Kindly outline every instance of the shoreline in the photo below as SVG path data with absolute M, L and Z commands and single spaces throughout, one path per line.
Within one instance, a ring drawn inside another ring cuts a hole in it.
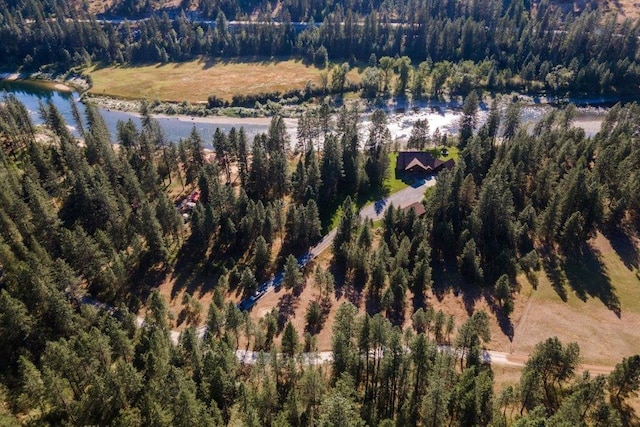
M 74 74 L 65 75 L 62 79 L 60 75 L 40 72 L 28 73 L 13 71 L 4 71 L 0 73 L 0 81 L 17 82 L 22 82 L 41 85 L 60 92 L 71 92 L 78 91 L 80 94 L 87 90 L 90 86 L 86 79 Z
M 381 108 L 389 114 L 389 126 L 393 139 L 402 141 L 408 138 L 413 121 L 421 117 L 428 118 L 432 131 L 437 128 L 447 133 L 456 132 L 457 121 L 455 117 L 461 114 L 464 102 L 460 97 L 443 97 L 435 100 L 411 100 L 400 98 L 389 98 L 384 103 L 376 105 L 361 99 L 351 101 L 360 105 L 359 109 L 364 118 L 363 123 L 367 123 L 367 116 L 376 108 Z M 240 109 L 207 109 L 197 104 L 184 104 L 154 101 L 149 104 L 151 116 L 164 121 L 168 124 L 175 123 L 201 125 L 217 125 L 221 127 L 258 126 L 268 128 L 275 114 L 266 115 L 264 110 Z M 523 123 L 532 121 L 525 116 L 539 116 L 552 109 L 562 109 L 564 105 L 559 105 L 550 96 L 535 96 L 513 93 L 484 93 L 480 101 L 479 116 L 487 115 L 492 98 L 498 100 L 499 110 L 504 111 L 507 105 L 515 100 L 522 105 Z M 604 102 L 612 102 L 613 98 L 595 97 L 586 97 L 581 101 L 575 98 L 578 113 L 574 120 L 574 125 L 585 130 L 588 135 L 595 135 L 600 129 L 608 108 L 604 107 Z M 140 118 L 141 100 L 125 100 L 103 96 L 95 96 L 76 88 L 82 101 L 94 103 L 98 108 L 107 112 L 118 112 L 133 118 Z M 70 86 L 74 81 L 81 80 L 87 85 L 87 81 L 76 75 L 70 76 L 61 83 L 61 77 L 53 81 L 51 75 L 38 74 L 38 79 L 20 73 L 2 72 L 0 77 L 9 81 L 21 81 L 42 85 L 50 90 L 59 91 L 74 90 Z M 305 105 L 297 105 L 297 110 L 285 109 L 280 111 L 287 127 L 291 140 L 295 140 L 298 117 Z M 360 130 L 365 138 L 366 126 L 363 125 Z M 193 105 L 197 110 L 189 110 Z
M 184 114 L 151 113 L 151 117 L 158 119 L 171 120 L 176 120 L 181 122 L 190 123 L 216 124 L 231 125 L 235 124 L 240 120 L 249 125 L 269 125 L 273 117 L 233 117 L 222 115 L 192 116 Z M 143 117 L 137 110 L 116 110 L 121 112 L 138 118 Z M 103 108 L 109 111 L 110 109 L 97 104 L 96 104 L 99 108 Z M 285 117 L 284 120 L 296 120 L 294 119 Z

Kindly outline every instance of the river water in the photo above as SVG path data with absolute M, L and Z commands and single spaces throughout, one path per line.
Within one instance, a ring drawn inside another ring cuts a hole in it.
M 164 132 L 167 140 L 176 142 L 189 136 L 194 126 L 202 136 L 206 144 L 210 147 L 214 132 L 218 128 L 227 132 L 234 126 L 238 128 L 243 127 L 251 142 L 255 135 L 268 130 L 269 119 L 215 117 L 156 116 Z M 71 103 L 76 103 L 82 114 L 84 107 L 77 92 L 62 91 L 55 88 L 54 84 L 48 82 L 30 81 L 14 81 L 0 80 L 0 92 L 13 93 L 28 109 L 35 124 L 42 124 L 39 112 L 39 104 L 51 102 L 58 108 L 72 131 L 77 135 L 71 110 Z M 391 108 L 388 120 L 388 125 L 392 138 L 404 143 L 410 134 L 414 122 L 419 119 L 428 119 L 432 134 L 437 128 L 441 134 L 458 132 L 458 125 L 461 115 L 461 107 L 457 102 L 449 103 L 428 103 L 416 108 Z M 577 116 L 574 121 L 575 125 L 583 128 L 588 136 L 593 136 L 598 132 L 607 108 L 579 107 Z M 132 119 L 139 129 L 141 122 L 138 114 L 100 108 L 100 111 L 111 134 L 112 141 L 117 137 L 117 122 Z M 532 125 L 553 108 L 547 104 L 526 105 L 522 110 L 522 124 Z M 297 120 L 288 118 L 286 122 L 291 141 L 295 140 Z M 366 138 L 369 123 L 366 114 L 360 127 L 362 135 Z M 479 123 L 483 123 L 488 113 L 486 106 L 481 107 L 478 119 Z
M 39 104 L 52 102 L 61 113 L 71 130 L 78 136 L 72 112 L 71 103 L 76 103 L 81 113 L 84 113 L 84 105 L 80 101 L 78 92 L 63 91 L 58 90 L 51 84 L 47 82 L 29 81 L 14 81 L 0 80 L 0 93 L 15 95 L 28 109 L 35 124 L 42 124 L 43 121 L 39 113 Z M 227 132 L 234 126 L 238 128 L 243 127 L 250 141 L 256 134 L 268 131 L 269 119 L 213 117 L 202 118 L 198 117 L 158 116 L 156 118 L 164 131 L 165 137 L 168 141 L 176 142 L 189 136 L 194 126 L 210 148 L 216 127 Z M 141 122 L 139 114 L 101 108 L 100 112 L 110 132 L 112 140 L 117 139 L 117 122 L 132 119 L 140 130 Z

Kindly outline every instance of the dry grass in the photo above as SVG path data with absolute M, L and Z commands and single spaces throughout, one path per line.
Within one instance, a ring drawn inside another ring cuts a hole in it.
M 632 18 L 637 18 L 640 14 L 640 4 L 635 0 L 611 0 L 602 2 L 606 5 L 606 10 L 619 13 L 625 17 Z
M 245 95 L 276 92 L 282 92 L 293 89 L 303 89 L 309 81 L 317 87 L 321 87 L 321 73 L 330 74 L 330 70 L 321 70 L 300 60 L 289 59 L 283 60 L 273 58 L 263 59 L 247 58 L 230 61 L 209 61 L 202 59 L 182 63 L 158 64 L 133 67 L 125 66 L 113 66 L 101 68 L 94 66 L 85 71 L 94 79 L 91 93 L 130 99 L 157 99 L 163 101 L 186 101 L 194 103 L 207 101 L 208 96 L 214 95 L 222 99 L 230 101 L 234 95 Z M 356 83 L 360 78 L 357 70 L 352 70 L 347 77 Z
M 546 275 L 541 273 L 539 286 L 535 290 L 522 275 L 519 279 L 520 289 L 515 302 L 515 309 L 511 316 L 514 328 L 514 338 L 511 342 L 500 326 L 495 316 L 491 316 L 492 339 L 488 347 L 494 350 L 510 352 L 512 360 L 524 362 L 536 344 L 552 336 L 557 336 L 565 343 L 575 341 L 580 345 L 583 364 L 580 370 L 587 369 L 594 375 L 609 373 L 611 368 L 623 358 L 640 352 L 640 302 L 637 297 L 640 290 L 640 282 L 635 275 L 634 267 L 614 249 L 610 241 L 600 234 L 589 243 L 601 264 L 602 273 L 609 278 L 613 291 L 620 301 L 620 318 L 597 297 L 579 297 L 573 287 L 580 289 L 575 282 L 571 288 L 571 280 L 598 280 L 594 272 L 589 271 L 588 263 L 581 267 L 570 266 L 566 287 L 566 302 L 561 298 Z M 318 297 L 319 291 L 314 287 L 312 274 L 303 292 L 298 296 L 283 288 L 268 294 L 259 301 L 250 313 L 251 319 L 256 323 L 276 306 L 291 321 L 298 332 L 301 345 L 303 343 L 306 323 L 305 314 L 310 303 Z M 426 303 L 436 309 L 452 315 L 456 318 L 456 330 L 468 317 L 468 312 L 483 309 L 491 313 L 489 304 L 482 295 L 469 296 L 449 290 L 438 294 L 428 293 Z M 340 298 L 333 297 L 323 328 L 315 338 L 317 349 L 322 351 L 331 349 L 332 328 L 336 312 L 344 301 L 354 301 L 353 296 L 344 291 Z M 496 392 L 519 382 L 521 369 L 512 367 L 493 366 Z M 159 288 L 169 303 L 169 308 L 177 316 L 181 309 L 182 290 L 171 299 L 171 290 L 174 284 L 170 279 Z M 411 327 L 412 294 L 407 296 L 407 310 L 403 327 Z M 313 262 L 327 268 L 331 260 L 331 253 L 326 252 Z M 201 300 L 205 312 L 211 300 L 211 293 L 194 293 Z M 355 299 L 361 315 L 365 312 L 365 295 Z M 629 404 L 640 411 L 640 399 L 632 399 Z M 240 348 L 250 348 L 243 335 L 240 340 Z M 240 295 L 230 293 L 229 300 L 237 302 Z M 279 346 L 281 337 L 276 337 L 275 344 Z M 454 283 L 457 277 L 447 279 Z M 582 268 L 587 271 L 573 271 Z
M 540 284 L 528 299 L 524 297 L 518 300 L 527 299 L 527 309 L 522 319 L 516 323 L 513 348 L 517 353 L 529 353 L 535 344 L 552 336 L 557 336 L 564 342 L 577 342 L 580 346 L 584 363 L 613 366 L 625 357 L 640 353 L 640 282 L 631 267 L 627 267 L 608 239 L 600 234 L 589 243 L 595 253 L 600 266 L 598 271 L 594 271 L 589 260 L 571 266 L 562 286 L 554 285 L 547 274 L 540 274 Z M 602 287 L 610 287 L 611 294 L 619 303 L 619 317 L 606 298 L 601 298 Z M 562 294 L 566 295 L 563 302 Z
M 640 280 L 635 276 L 634 266 L 625 261 L 612 246 L 610 241 L 600 234 L 589 243 L 599 262 L 599 273 L 590 270 L 589 261 L 577 266 L 570 266 L 565 276 L 564 292 L 553 286 L 548 276 L 541 272 L 538 288 L 534 289 L 523 276 L 519 278 L 520 289 L 515 300 L 515 309 L 511 316 L 513 328 L 513 341 L 509 338 L 495 316 L 491 316 L 492 339 L 488 347 L 494 350 L 512 353 L 513 358 L 524 361 L 536 344 L 555 335 L 565 343 L 576 342 L 580 345 L 583 364 L 595 373 L 605 373 L 613 366 L 623 358 L 640 353 Z M 306 324 L 305 314 L 310 302 L 319 297 L 311 276 L 302 294 L 294 298 L 291 292 L 284 289 L 272 292 L 261 299 L 250 313 L 251 318 L 256 322 L 274 307 L 278 307 L 294 325 L 298 331 L 302 343 Z M 491 314 L 491 306 L 481 294 L 471 296 L 447 290 L 436 295 L 429 291 L 426 300 L 426 304 L 456 318 L 456 330 L 468 317 L 470 312 L 484 309 Z M 331 350 L 331 332 L 336 310 L 345 301 L 355 302 L 361 314 L 365 312 L 366 295 L 355 296 L 344 289 L 339 299 L 333 296 L 330 310 L 325 321 L 324 326 L 316 338 L 317 348 L 321 350 Z M 610 286 L 612 294 L 619 300 L 619 312 L 608 307 L 594 289 L 589 287 L 589 283 Z M 177 315 L 181 309 L 182 291 L 170 298 L 174 283 L 171 278 L 159 288 L 167 299 L 171 310 Z M 407 299 L 404 327 L 411 327 L 412 296 L 409 292 Z M 196 293 L 206 311 L 211 297 L 210 292 Z M 331 259 L 330 253 L 326 252 L 315 262 L 327 267 Z M 236 303 L 240 296 L 233 293 L 228 298 Z M 561 298 L 564 293 L 566 301 Z

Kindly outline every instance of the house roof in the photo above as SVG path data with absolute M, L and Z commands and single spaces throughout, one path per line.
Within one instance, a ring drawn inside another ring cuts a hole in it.
M 419 217 L 423 216 L 426 212 L 426 210 L 424 206 L 421 202 L 416 202 L 407 206 L 402 209 L 403 211 L 408 212 L 412 209 L 414 210 L 416 215 Z
M 421 161 L 416 158 L 413 158 L 405 168 L 405 170 L 410 170 L 417 167 L 426 171 L 431 171 L 432 167 L 428 165 L 423 164 Z
M 400 172 L 407 171 L 414 171 L 421 170 L 425 172 L 436 172 L 443 168 L 450 169 L 454 166 L 455 162 L 451 159 L 444 161 L 434 158 L 429 152 L 415 151 L 406 151 L 404 152 L 399 152 L 396 165 L 396 171 Z

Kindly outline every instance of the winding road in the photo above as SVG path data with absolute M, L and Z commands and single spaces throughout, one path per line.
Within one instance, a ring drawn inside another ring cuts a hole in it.
M 395 207 L 404 208 L 423 199 L 426 188 L 436 185 L 436 180 L 433 176 L 428 178 L 418 181 L 418 183 L 403 189 L 392 194 L 385 198 L 369 204 L 365 206 L 361 209 L 359 214 L 361 218 L 375 221 L 381 219 L 388 208 L 392 205 Z M 309 252 L 314 258 L 318 256 L 331 245 L 336 234 L 336 229 L 334 229 L 322 238 L 318 244 L 310 249 Z
M 360 210 L 359 214 L 362 219 L 370 219 L 374 221 L 381 219 L 388 208 L 392 205 L 399 208 L 404 208 L 423 199 L 425 190 L 429 187 L 434 186 L 436 182 L 435 177 L 429 177 L 424 179 L 419 180 L 412 185 L 394 193 L 383 199 L 376 201 L 365 206 Z M 281 282 L 284 274 L 280 272 L 268 281 L 260 285 L 254 293 L 240 302 L 237 307 L 243 311 L 251 309 L 260 299 L 275 289 Z M 304 267 L 308 262 L 319 255 L 331 246 L 338 230 L 334 229 L 327 234 L 313 247 L 309 248 L 307 253 L 298 258 L 298 263 L 300 267 Z
M 386 198 L 365 206 L 360 212 L 360 217 L 375 220 L 381 219 L 388 208 L 392 205 L 403 208 L 417 202 L 421 201 L 427 188 L 435 185 L 436 180 L 433 178 L 424 180 L 415 185 L 408 187 L 393 194 Z M 517 355 L 499 351 L 483 350 L 482 356 L 483 362 L 492 365 L 520 368 L 525 365 L 528 355 L 522 354 Z M 317 245 L 311 248 L 308 253 L 298 259 L 299 264 L 305 264 L 312 259 L 318 256 L 332 244 L 336 234 L 335 228 L 321 239 Z M 301 353 L 298 357 L 302 363 L 310 365 L 319 365 L 332 363 L 334 354 L 330 351 Z M 235 355 L 242 364 L 255 364 L 260 357 L 260 352 L 245 350 L 236 350 Z M 253 300 L 249 307 L 253 305 L 260 298 L 275 288 L 282 279 L 282 273 L 260 286 L 261 291 L 259 296 Z M 582 365 L 579 369 L 583 371 L 588 370 L 593 372 L 605 374 L 614 369 L 608 366 Z M 98 308 L 111 310 L 111 307 L 92 298 L 85 296 L 81 302 L 85 304 L 92 305 Z M 174 344 L 178 344 L 181 332 L 177 330 L 170 330 L 170 339 Z M 201 340 L 206 332 L 206 326 L 201 326 L 196 329 L 196 334 Z M 143 317 L 137 315 L 136 320 L 137 327 L 142 327 L 145 321 Z M 439 351 L 456 351 L 449 346 L 438 346 Z
M 431 177 L 390 195 L 386 198 L 377 201 L 362 208 L 359 214 L 362 219 L 380 220 L 388 208 L 392 205 L 396 207 L 404 208 L 423 199 L 425 190 L 429 187 L 434 186 L 436 182 L 435 178 Z M 487 350 L 483 350 L 483 361 L 489 364 L 516 367 L 524 367 L 524 362 L 509 359 L 509 353 Z M 325 364 L 333 362 L 333 353 L 329 351 L 300 353 L 300 359 L 304 364 L 315 365 Z M 336 229 L 333 229 L 321 239 L 319 243 L 309 250 L 309 255 L 303 258 L 305 263 L 321 254 L 332 244 L 336 234 Z M 236 356 L 240 362 L 247 364 L 255 364 L 260 356 L 260 352 L 245 350 L 236 350 Z M 275 288 L 274 279 L 273 279 L 260 287 L 268 286 L 269 287 L 254 300 L 251 306 L 263 296 Z M 178 342 L 180 335 L 179 331 L 171 330 L 171 338 L 174 343 Z M 206 331 L 206 327 L 202 326 L 196 329 L 197 337 L 202 338 Z M 449 346 L 439 346 L 439 351 L 455 351 Z M 143 324 L 144 319 L 138 317 L 139 326 Z

